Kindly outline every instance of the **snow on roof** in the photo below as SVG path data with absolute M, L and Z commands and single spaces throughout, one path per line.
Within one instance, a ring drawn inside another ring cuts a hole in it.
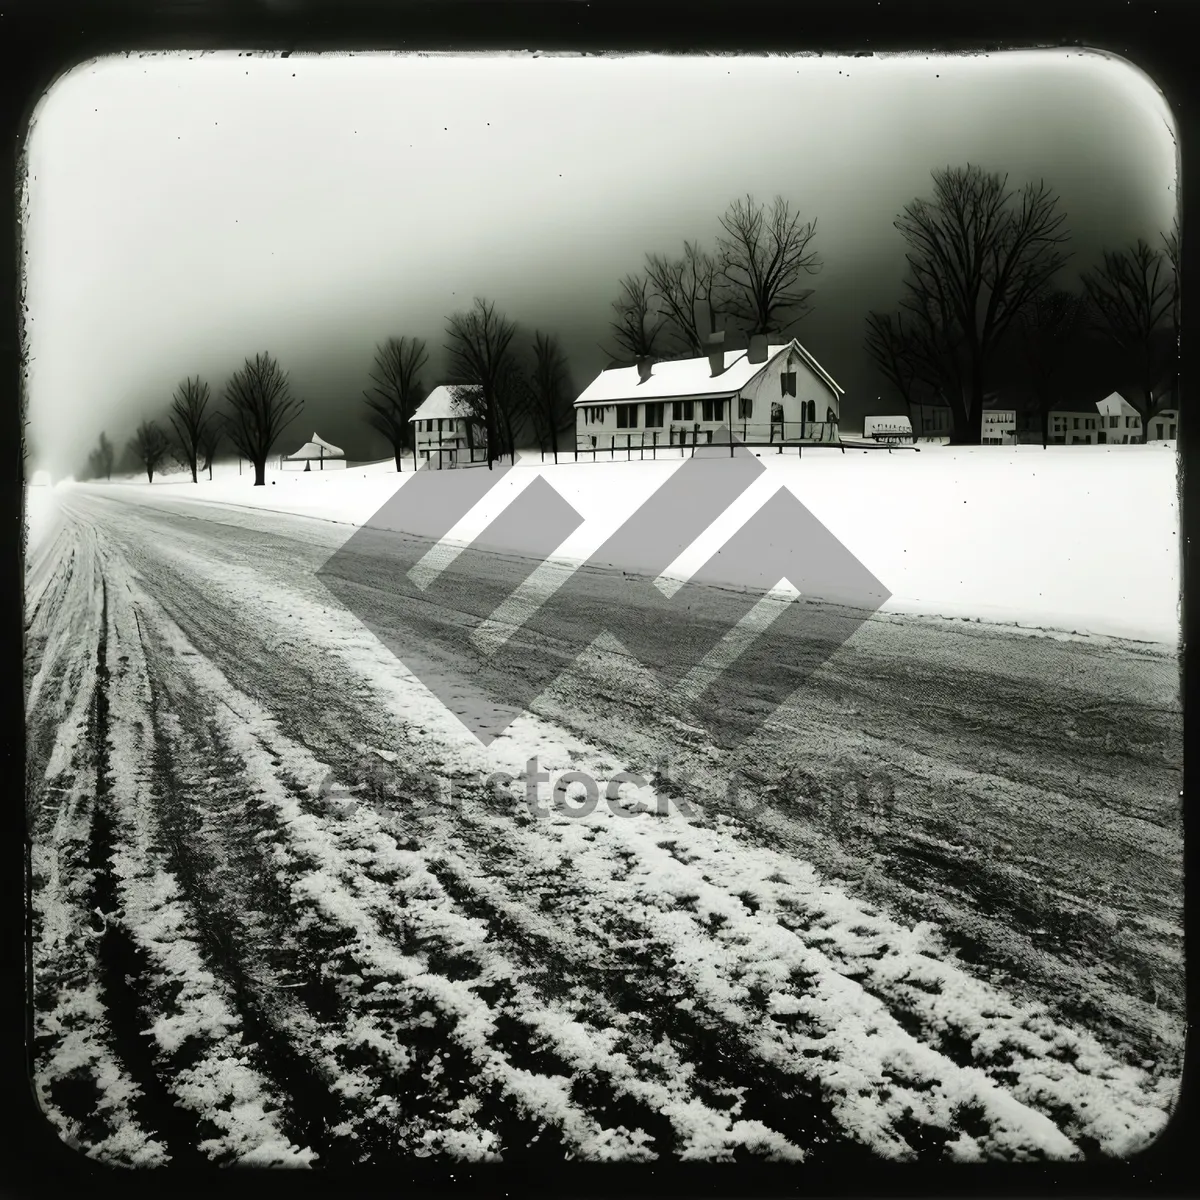
M 623 401 L 727 395 L 738 392 L 780 354 L 789 349 L 794 349 L 839 397 L 844 391 L 798 341 L 794 339 L 786 343 L 769 346 L 766 360 L 761 363 L 749 363 L 746 349 L 724 351 L 724 372 L 713 377 L 708 356 L 657 362 L 653 364 L 649 378 L 642 382 L 637 366 L 611 368 L 601 372 L 575 401 L 575 406 Z
M 1107 415 L 1113 413 L 1120 413 L 1128 415 L 1138 415 L 1137 410 L 1118 392 L 1114 391 L 1096 404 L 1097 409 Z
M 463 385 L 440 385 L 432 390 L 410 419 L 411 421 L 444 418 L 466 417 L 471 415 L 470 406 L 460 397 L 456 397 L 455 392 Z
M 345 454 L 342 449 L 322 439 L 314 432 L 311 439 L 291 455 L 285 456 L 291 459 L 318 459 L 336 457 L 341 457 Z

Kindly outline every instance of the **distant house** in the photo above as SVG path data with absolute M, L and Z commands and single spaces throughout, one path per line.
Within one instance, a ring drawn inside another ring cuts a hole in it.
M 1011 445 L 1017 442 L 1017 415 L 1015 410 L 985 408 L 982 416 L 981 443 L 985 445 Z
M 1164 409 L 1153 416 L 1150 421 L 1150 429 L 1149 440 L 1173 440 L 1177 439 L 1178 419 L 1178 411 L 1174 409 Z
M 1064 401 L 1054 407 L 1050 414 L 1050 443 L 1060 445 L 1089 444 L 1133 444 L 1143 441 L 1143 424 L 1140 414 L 1119 393 L 1114 392 L 1090 407 L 1078 401 Z
M 985 397 L 982 421 L 981 440 L 983 444 L 1014 444 L 1017 439 L 1017 414 L 1015 410 L 996 407 L 998 396 L 991 394 Z M 947 404 L 914 404 L 917 424 L 916 441 L 943 443 L 949 440 L 953 427 L 952 412 Z
M 952 431 L 952 415 L 949 406 L 938 404 L 915 404 L 917 421 L 916 440 L 947 441 Z
M 297 470 L 301 471 L 346 469 L 346 462 L 343 450 L 321 438 L 314 432 L 311 439 L 292 454 L 281 457 L 280 463 L 282 470 Z
M 865 440 L 911 445 L 913 441 L 913 432 L 910 418 L 905 415 L 887 415 L 883 416 L 868 416 L 864 418 L 863 436 Z
M 1128 444 L 1132 442 L 1144 441 L 1144 425 L 1141 414 L 1117 392 L 1112 392 L 1096 405 L 1103 422 L 1103 436 L 1098 439 L 1100 444 Z
M 432 390 L 410 419 L 414 432 L 414 458 L 419 462 L 428 462 L 431 467 L 442 468 L 473 462 L 486 451 L 486 436 L 482 426 L 465 397 L 465 389 L 452 385 L 440 385 Z
M 842 389 L 797 340 L 769 346 L 766 337 L 754 337 L 748 349 L 724 350 L 722 334 L 714 336 L 709 354 L 693 358 L 663 361 L 641 360 L 637 365 L 603 370 L 575 401 L 577 445 L 582 450 L 709 445 L 715 432 L 726 425 L 744 442 L 755 444 L 837 443 Z
M 1051 444 L 1065 445 L 1082 444 L 1098 444 L 1099 424 L 1099 413 L 1095 407 L 1088 409 L 1077 401 L 1064 401 L 1054 406 L 1050 413 L 1049 440 Z

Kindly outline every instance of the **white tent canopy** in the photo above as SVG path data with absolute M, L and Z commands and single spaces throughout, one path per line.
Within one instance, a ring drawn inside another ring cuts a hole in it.
M 311 439 L 292 454 L 285 457 L 289 460 L 328 460 L 332 458 L 344 458 L 344 453 L 342 449 L 321 438 L 314 432 Z

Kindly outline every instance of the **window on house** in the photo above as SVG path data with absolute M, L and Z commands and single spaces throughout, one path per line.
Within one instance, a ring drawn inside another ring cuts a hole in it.
M 753 413 L 753 402 L 752 397 L 738 396 L 738 419 L 743 420 L 747 420 L 752 419 Z
M 1177 428 L 1176 424 L 1170 424 L 1169 429 L 1169 436 L 1171 439 L 1175 439 L 1177 435 Z
M 1109 428 L 1118 428 L 1119 422 L 1119 417 L 1115 415 L 1109 417 Z
M 626 404 L 622 405 L 617 405 L 617 428 L 623 429 L 628 428 L 637 428 L 638 424 L 636 404 Z
M 837 421 L 837 417 L 832 407 L 827 407 L 826 422 L 830 424 L 835 424 Z M 902 434 L 903 430 L 901 430 Z
M 664 404 L 660 402 L 658 403 L 647 403 L 645 406 L 645 425 L 647 429 L 662 428 L 664 421 Z
M 1073 418 L 1073 428 L 1077 430 L 1080 426 L 1080 419 L 1076 417 L 1077 418 Z
M 1162 423 L 1158 423 L 1156 427 L 1157 429 L 1157 437 L 1162 440 L 1163 434 L 1164 427 Z
M 719 399 L 715 400 L 709 399 L 702 400 L 702 419 L 707 422 L 723 420 L 724 412 L 724 399 Z
M 797 373 L 794 371 L 785 371 L 780 375 L 781 391 L 781 395 L 785 395 L 796 396 L 797 382 Z
M 1126 421 L 1125 428 L 1132 428 L 1132 417 L 1126 414 L 1125 423 Z

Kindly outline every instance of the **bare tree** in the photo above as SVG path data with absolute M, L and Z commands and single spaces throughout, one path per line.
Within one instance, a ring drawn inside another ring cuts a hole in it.
M 1181 333 L 1180 288 L 1179 284 L 1180 270 L 1179 224 L 1177 217 L 1169 234 L 1164 234 L 1162 238 L 1166 255 L 1171 267 L 1172 283 L 1172 329 L 1173 333 L 1171 357 L 1172 365 L 1168 389 L 1174 397 L 1172 403 L 1177 407 L 1179 403 L 1178 361 Z
M 907 410 L 914 437 L 920 433 L 920 421 L 918 407 L 924 381 L 921 376 L 919 359 L 904 323 L 904 315 L 868 312 L 865 348 L 879 371 L 899 394 Z
M 208 477 L 211 482 L 213 464 L 223 436 L 223 430 L 221 422 L 217 420 L 212 420 L 206 425 L 200 441 L 200 448 L 202 467 L 208 473 Z
M 1066 350 L 1078 333 L 1084 305 L 1080 295 L 1059 289 L 1048 288 L 1034 294 L 1020 314 L 1019 327 L 1021 344 L 1039 416 L 1043 448 L 1049 443 L 1050 415 L 1056 399 L 1055 384 L 1064 361 Z
M 682 257 L 672 258 L 656 254 L 647 256 L 646 274 L 647 282 L 671 333 L 686 350 L 697 356 L 704 354 L 707 335 L 717 329 L 717 316 L 721 310 L 718 292 L 718 264 L 716 259 L 694 243 L 685 241 Z
M 802 278 L 818 274 L 822 262 L 812 245 L 816 231 L 816 221 L 803 222 L 783 196 L 776 196 L 769 209 L 749 195 L 732 203 L 719 221 L 725 233 L 719 240 L 719 278 L 723 285 L 724 309 L 752 335 L 781 331 L 810 313 L 813 289 L 800 286 Z
M 653 289 L 649 279 L 643 275 L 627 275 L 621 282 L 620 294 L 612 306 L 617 318 L 609 324 L 612 336 L 619 349 L 616 357 L 628 356 L 635 359 L 656 357 L 662 352 L 661 338 L 667 322 L 656 310 Z
M 1130 402 L 1139 413 L 1148 438 L 1150 420 L 1163 403 L 1164 393 L 1158 388 L 1174 370 L 1175 347 L 1171 347 L 1169 358 L 1164 352 L 1164 337 L 1174 316 L 1176 304 L 1175 276 L 1169 257 L 1140 238 L 1135 246 L 1115 251 L 1104 251 L 1100 265 L 1082 276 L 1093 326 L 1116 349 L 1130 375 Z
M 190 377 L 178 386 L 173 396 L 169 415 L 169 419 L 175 433 L 178 456 L 183 466 L 190 469 L 193 483 L 197 482 L 197 463 L 205 430 L 212 421 L 212 414 L 207 411 L 210 394 L 209 385 L 198 377 L 194 380 Z
M 105 433 L 101 431 L 97 444 L 88 454 L 86 471 L 89 478 L 98 479 L 102 476 L 107 479 L 111 479 L 115 456 L 114 447 Z
M 170 439 L 155 421 L 142 421 L 129 444 L 129 452 L 142 466 L 147 472 L 148 482 L 153 482 L 154 473 L 171 452 Z
M 552 451 L 556 464 L 558 460 L 559 438 L 573 428 L 575 421 L 570 382 L 565 358 L 556 337 L 535 331 L 533 347 L 534 362 L 529 381 L 529 400 L 527 409 L 541 452 Z
M 945 341 L 940 357 L 962 381 L 959 390 L 949 397 L 954 421 L 953 441 L 977 443 L 981 440 L 984 396 L 997 347 L 1031 297 L 1044 288 L 1068 258 L 1060 248 L 1068 239 L 1058 198 L 1044 183 L 1028 184 L 1018 194 L 1008 188 L 1007 177 L 970 165 L 934 170 L 932 199 L 914 199 L 894 222 L 908 244 L 904 306 Z
M 936 306 L 910 303 L 894 314 L 868 313 L 865 347 L 880 373 L 900 394 L 906 405 L 915 437 L 922 433 L 924 411 L 927 407 L 936 406 L 953 410 L 954 398 L 962 394 L 960 358 L 953 338 Z
M 240 454 L 253 464 L 255 473 L 254 486 L 265 485 L 266 463 L 275 442 L 284 429 L 299 415 L 304 403 L 292 394 L 289 379 L 276 360 L 267 352 L 245 360 L 244 366 L 232 375 L 225 387 L 225 396 L 229 409 L 225 416 L 225 432 Z
M 111 480 L 111 475 L 114 467 L 115 449 L 112 443 L 107 437 L 106 433 L 102 431 L 99 436 L 97 450 L 99 463 L 104 473 L 106 480 Z
M 425 395 L 420 374 L 429 361 L 424 341 L 418 338 L 393 337 L 377 347 L 373 370 L 370 375 L 372 386 L 363 394 L 369 409 L 368 423 L 387 439 L 393 451 L 397 471 L 402 470 L 402 457 L 412 434 L 411 417 Z
M 514 452 L 512 430 L 514 411 L 521 403 L 519 373 L 512 348 L 516 326 L 496 310 L 494 303 L 477 297 L 471 309 L 450 316 L 447 327 L 447 350 L 455 397 L 484 429 L 488 469 L 500 457 L 502 438 L 511 456 Z

